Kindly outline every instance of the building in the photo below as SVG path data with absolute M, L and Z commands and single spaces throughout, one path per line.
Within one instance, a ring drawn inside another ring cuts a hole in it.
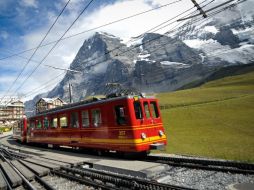
M 6 105 L 0 105 L 0 122 L 5 123 L 3 122 L 10 121 L 15 121 L 20 119 L 24 117 L 24 103 L 22 101 L 18 100 Z
M 64 101 L 59 98 L 41 98 L 36 104 L 36 113 L 39 113 L 49 109 L 52 109 L 57 107 L 62 106 L 66 104 Z

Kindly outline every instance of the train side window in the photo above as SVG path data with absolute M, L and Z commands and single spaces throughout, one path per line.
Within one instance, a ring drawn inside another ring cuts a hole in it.
M 120 105 L 119 106 L 115 106 L 116 120 L 117 124 L 120 125 L 125 125 L 126 123 L 126 119 L 124 106 Z
M 89 121 L 89 112 L 87 111 L 82 111 L 82 127 L 89 127 L 90 122 Z
M 60 119 L 60 127 L 63 128 L 67 128 L 68 126 L 68 121 L 66 116 L 61 116 Z
M 142 119 L 143 117 L 142 110 L 140 102 L 136 101 L 134 103 L 134 107 L 136 119 Z
M 152 115 L 153 117 L 158 118 L 159 117 L 159 113 L 158 109 L 157 104 L 156 102 L 150 102 Z
M 146 118 L 150 118 L 151 117 L 150 114 L 148 102 L 145 102 L 143 103 L 145 112 Z
M 49 128 L 49 121 L 47 117 L 46 116 L 43 120 L 43 124 L 44 128 L 47 128 L 45 129 Z
M 51 120 L 50 124 L 51 128 L 57 128 L 58 124 L 58 118 L 51 118 Z
M 42 124 L 41 120 L 36 120 L 36 127 L 37 129 L 41 129 L 42 128 Z
M 30 121 L 30 126 L 31 128 L 35 128 L 35 122 L 34 121 Z
M 78 112 L 72 112 L 70 116 L 70 124 L 72 128 L 78 128 L 79 126 Z
M 94 127 L 98 127 L 101 123 L 101 111 L 98 109 L 94 109 L 96 110 L 92 110 L 92 122 Z

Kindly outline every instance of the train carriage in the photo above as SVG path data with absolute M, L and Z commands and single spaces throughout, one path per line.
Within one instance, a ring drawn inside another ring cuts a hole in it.
M 148 152 L 152 149 L 162 149 L 166 144 L 166 138 L 163 126 L 157 99 L 153 98 L 147 98 L 140 96 L 121 96 L 119 97 L 110 98 L 99 100 L 89 101 L 85 101 L 46 111 L 28 119 L 28 129 L 26 139 L 28 143 L 40 143 L 47 144 L 50 146 L 58 146 L 62 145 L 76 147 L 91 148 L 100 151 L 107 151 L 111 150 L 119 152 Z
M 13 128 L 13 138 L 23 143 L 26 142 L 27 130 L 27 121 L 26 117 L 24 118 L 23 118 L 18 122 L 16 124 Z

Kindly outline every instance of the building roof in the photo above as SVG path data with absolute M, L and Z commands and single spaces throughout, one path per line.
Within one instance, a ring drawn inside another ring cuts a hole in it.
M 42 100 L 46 102 L 47 103 L 52 103 L 56 100 L 58 99 L 62 102 L 64 103 L 64 101 L 58 97 L 56 98 L 41 98 L 37 103 L 41 101 Z

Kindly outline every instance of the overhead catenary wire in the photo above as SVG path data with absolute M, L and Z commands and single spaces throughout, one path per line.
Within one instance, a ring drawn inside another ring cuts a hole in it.
M 225 5 L 234 1 L 238 1 L 236 0 L 229 0 L 225 2 L 218 5 L 207 10 L 205 10 L 205 13 L 207 13 L 220 7 Z M 181 21 L 188 19 L 189 19 L 202 15 L 202 13 L 198 13 L 200 14 L 192 15 L 192 16 L 180 19 L 177 20 L 178 22 Z
M 152 11 L 154 11 L 168 6 L 179 2 L 183 0 L 176 0 L 176 1 L 159 6 L 142 12 L 138 13 L 113 21 L 110 22 L 102 25 L 98 26 L 95 27 L 78 33 L 67 36 L 61 39 L 61 41 L 64 40 L 77 36 L 78 36 L 85 33 L 99 29 L 116 23 L 121 22 L 128 19 L 148 13 Z M 5 57 L 1 58 L 0 59 L 1 60 L 7 59 L 12 57 L 17 56 L 24 53 L 34 50 L 36 48 L 31 48 L 14 54 L 9 55 Z M 57 42 L 57 40 L 53 41 L 43 44 L 39 47 L 44 47 L 52 44 Z
M 125 51 L 121 51 L 121 53 L 112 55 L 114 57 L 116 57 L 128 52 L 139 47 L 143 45 L 151 42 L 161 38 L 163 36 L 159 36 L 157 37 L 156 37 L 152 39 L 142 43 L 134 46 Z M 113 51 L 118 50 L 123 46 L 119 46 L 113 49 L 109 50 L 103 54 L 97 57 L 89 59 L 89 60 L 82 62 L 82 64 L 85 64 L 98 59 L 104 57 L 109 54 L 115 52 Z M 196 7 L 192 7 L 191 9 L 188 9 L 179 14 L 180 15 L 182 15 L 182 13 L 186 13 L 192 9 Z M 94 63 L 93 65 L 89 65 L 91 66 L 101 63 L 106 61 L 107 60 L 102 60 L 102 61 Z M 172 23 L 160 28 L 161 29 L 167 27 L 172 24 L 176 22 L 174 22 Z M 146 33 L 141 33 L 143 34 L 139 35 L 140 36 Z M 161 25 L 161 23 L 158 25 L 157 26 Z M 158 28 L 157 31 L 159 30 Z M 74 68 L 77 69 L 79 68 Z
M 107 52 L 101 56 L 97 57 L 93 59 L 91 59 L 85 62 L 85 63 L 98 59 L 98 58 L 108 54 L 111 52 Z M 182 14 L 187 12 L 194 8 L 193 6 L 192 8 L 184 11 L 184 12 L 180 14 L 178 15 L 182 15 Z M 118 49 L 122 47 L 120 46 L 119 46 Z M 208 1 L 206 0 L 202 2 Z M 115 50 L 110 50 L 112 51 L 116 50 L 114 49 Z M 103 60 L 102 62 L 104 62 Z M 96 64 L 98 64 L 97 62 Z M 44 83 L 43 85 L 45 85 Z M 213 1 L 214 0 L 212 0 L 212 1 Z M 195 11 L 194 10 L 194 12 L 195 12 Z M 62 74 L 63 74 L 63 73 L 62 72 Z M 49 82 L 50 82 L 50 81 L 49 80 Z M 47 84 L 47 83 L 46 82 L 46 84 Z
M 76 18 L 67 29 L 57 41 L 48 52 L 43 58 L 40 62 L 40 63 L 36 65 L 36 66 L 32 71 L 15 91 L 14 93 L 16 93 L 25 83 L 32 75 L 43 62 L 49 55 L 54 49 L 61 40 L 65 35 L 72 27 L 81 16 L 84 13 L 94 0 L 90 0 L 89 2 L 83 9 Z
M 176 29 L 173 30 L 172 28 L 171 31 L 174 31 Z M 167 33 L 171 32 L 169 31 L 165 32 Z M 210 19 L 211 18 L 208 18 L 204 20 Z M 202 19 L 198 20 L 199 21 L 204 19 Z M 158 49 L 154 50 L 157 51 L 157 50 Z M 162 44 L 165 45 L 167 44 Z M 209 16 L 210 16 L 210 15 L 209 14 Z M 75 69 L 76 69 L 76 68 L 75 67 Z M 29 95 L 30 95 L 30 94 L 29 93 Z M 196 21 L 196 22 L 197 22 L 197 21 Z
M 24 83 L 24 82 L 20 85 L 22 86 L 18 86 L 20 87 L 16 89 L 15 94 L 19 89 L 20 88 L 21 88 Z M 53 46 L 50 51 L 44 58 L 49 54 L 54 47 L 55 46 Z M 112 51 L 115 51 L 113 50 L 112 50 L 109 52 L 106 52 L 105 55 L 106 55 L 110 53 Z M 61 38 L 57 41 L 57 42 L 61 41 Z M 44 59 L 38 64 L 40 65 Z M 26 78 L 28 78 L 32 75 L 30 73 L 30 75 Z M 121 48 L 121 46 L 120 46 L 117 48 Z M 37 65 L 37 67 L 35 69 L 39 67 Z M 206 0 L 203 2 L 208 1 Z M 65 35 L 67 33 L 66 31 Z M 63 34 L 62 38 L 64 36 Z M 88 61 L 93 61 L 91 60 L 90 60 Z M 32 74 L 34 72 L 33 70 Z M 191 8 L 192 9 L 195 7 Z M 185 12 L 187 12 L 186 10 Z M 95 59 L 97 59 L 96 57 Z M 26 82 L 26 79 L 25 80 Z
M 175 17 L 171 18 L 170 19 L 165 21 L 154 27 L 146 31 L 140 35 L 134 38 L 139 38 L 143 36 L 146 33 L 151 32 L 155 32 L 163 28 L 176 22 L 177 21 L 170 23 L 163 27 L 160 27 L 161 26 L 174 19 L 195 8 L 196 7 L 192 7 L 192 8 L 186 10 L 180 14 L 176 15 Z M 129 16 L 119 20 L 111 22 L 111 24 L 115 23 L 116 22 L 122 21 L 133 17 L 136 16 L 152 11 L 156 10 L 163 7 L 168 6 L 172 4 L 176 3 L 183 0 L 179 0 L 177 1 L 160 6 L 137 14 Z M 13 54 L 13 56 L 18 56 L 19 57 L 27 60 L 28 58 L 19 55 L 26 52 L 34 49 L 28 49 L 16 54 Z M 41 47 L 52 44 L 53 43 L 57 41 L 53 41 L 43 45 Z M 211 0 L 210 2 L 203 6 L 201 7 L 203 8 L 205 7 L 214 1 L 216 0 Z M 86 31 L 82 32 L 83 33 L 97 29 L 99 29 L 97 28 L 93 28 Z M 110 23 L 99 26 L 99 28 L 106 26 L 104 25 L 108 25 Z M 71 36 L 69 37 L 73 37 L 76 35 L 78 35 L 82 33 L 78 33 Z M 37 63 L 39 63 L 39 61 L 35 60 L 30 60 Z M 205 0 L 200 3 L 201 4 L 209 0 Z M 0 59 L 1 60 L 10 57 L 7 57 Z M 194 13 L 191 13 L 186 16 L 188 16 Z M 119 47 L 116 47 L 116 49 L 119 49 Z M 66 39 L 67 38 L 63 38 L 62 40 Z M 125 43 L 127 43 L 132 40 L 129 40 L 129 41 Z M 10 55 L 11 56 L 12 58 L 12 55 Z M 158 28 L 159 26 L 160 28 Z M 157 30 L 154 30 L 155 29 Z
M 209 14 L 209 16 L 212 16 L 212 14 Z M 225 8 L 222 9 L 225 10 Z M 209 19 L 208 17 L 207 19 Z M 200 20 L 201 20 L 201 19 L 200 18 Z M 202 18 L 202 20 L 203 20 L 203 19 Z
M 7 91 L 3 97 L 1 98 L 0 103 L 1 103 L 3 98 L 9 93 L 11 89 L 17 81 L 28 65 L 39 48 L 47 37 L 50 32 L 62 14 L 68 5 L 70 1 L 71 0 L 68 0 L 65 4 L 61 11 L 60 12 L 55 20 L 46 33 L 43 38 L 40 42 L 38 46 L 34 49 L 34 51 L 31 56 L 30 56 L 28 60 L 22 68 L 18 75 L 9 87 Z

